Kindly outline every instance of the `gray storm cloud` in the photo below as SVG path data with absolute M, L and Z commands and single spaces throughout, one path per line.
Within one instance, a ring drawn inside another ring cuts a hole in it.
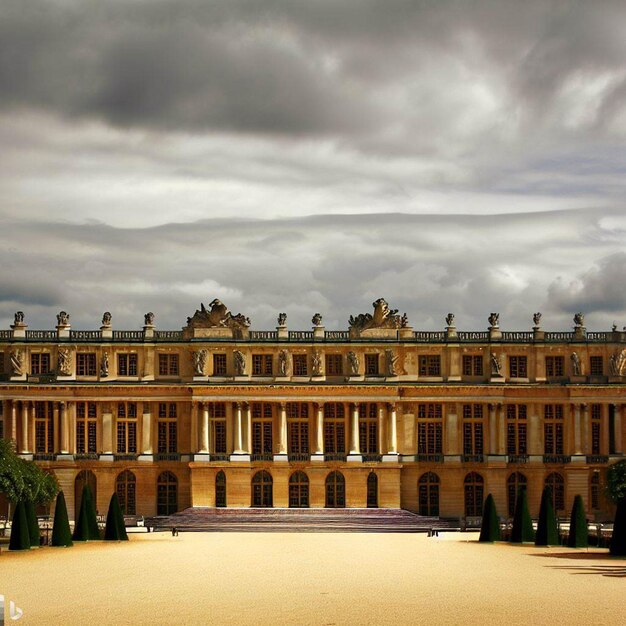
M 497 1 L 321 0 L 317 2 L 176 1 L 3 0 L 0 17 L 0 324 L 9 325 L 14 310 L 25 309 L 32 326 L 50 327 L 59 308 L 70 310 L 76 327 L 96 327 L 104 309 L 111 309 L 117 326 L 138 327 L 146 310 L 155 310 L 160 327 L 178 328 L 201 301 L 216 297 L 251 316 L 256 327 L 272 327 L 277 310 L 287 310 L 293 327 L 307 328 L 313 311 L 324 313 L 328 328 L 345 328 L 348 315 L 366 310 L 381 295 L 407 314 L 416 328 L 439 329 L 448 310 L 456 313 L 459 327 L 482 329 L 489 311 L 498 309 L 507 328 L 528 328 L 533 310 L 543 310 L 546 327 L 566 328 L 575 309 L 589 312 L 589 327 L 607 328 L 626 308 L 619 286 L 624 283 L 626 136 L 626 40 L 623 36 L 626 8 L 623 2 Z

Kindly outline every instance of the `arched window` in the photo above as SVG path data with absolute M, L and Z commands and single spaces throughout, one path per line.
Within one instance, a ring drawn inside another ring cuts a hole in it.
M 565 509 L 564 498 L 564 480 L 561 474 L 554 472 L 545 477 L 545 486 L 551 488 L 554 508 L 555 511 L 561 511 Z
M 465 515 L 469 517 L 474 517 L 481 516 L 482 512 L 484 488 L 484 481 L 481 475 L 475 472 L 470 472 L 465 478 L 464 483 Z
M 74 517 L 77 518 L 80 510 L 83 489 L 84 485 L 88 485 L 91 491 L 94 503 L 97 510 L 97 481 L 94 472 L 90 470 L 81 470 L 75 478 L 75 490 L 74 488 L 75 500 Z
M 592 511 L 593 510 L 600 510 L 600 499 L 601 491 L 600 476 L 599 472 L 594 472 L 590 479 L 590 493 L 589 498 Z
M 507 480 L 507 497 L 508 513 L 509 517 L 513 517 L 514 515 L 517 495 L 521 487 L 527 487 L 527 479 L 525 475 L 519 472 L 513 472 Z
M 325 506 L 329 508 L 345 508 L 345 480 L 343 475 L 337 471 L 333 471 L 326 477 L 325 486 L 326 495 L 325 500 Z
M 175 513 L 178 509 L 178 481 L 176 477 L 172 472 L 167 471 L 160 474 L 157 481 L 157 515 L 169 515 Z
M 123 515 L 136 515 L 136 477 L 130 470 L 126 470 L 119 474 L 116 481 L 116 490 Z
M 289 477 L 289 508 L 309 508 L 309 480 L 306 474 L 302 471 L 296 471 Z
M 227 507 L 226 490 L 226 476 L 224 471 L 220 470 L 217 474 L 215 480 L 215 499 L 216 507 Z
M 439 516 L 439 479 L 438 475 L 432 472 L 426 472 L 420 477 L 418 483 L 418 494 L 419 506 L 418 510 L 420 515 L 431 516 Z
M 273 481 L 271 475 L 266 470 L 261 470 L 254 475 L 252 481 L 252 507 L 273 507 Z
M 370 472 L 367 479 L 367 508 L 378 508 L 378 478 L 376 472 Z

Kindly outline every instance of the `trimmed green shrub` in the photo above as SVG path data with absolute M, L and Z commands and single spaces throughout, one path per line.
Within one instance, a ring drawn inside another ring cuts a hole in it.
M 30 540 L 26 513 L 23 501 L 20 500 L 16 505 L 12 520 L 12 525 L 9 546 L 9 550 L 30 550 Z
M 90 489 L 88 485 L 84 485 L 81 500 L 80 510 L 76 520 L 74 533 L 72 537 L 74 541 L 84 541 L 101 539 L 97 525 L 97 520 Z
M 534 542 L 534 532 L 528 506 L 526 488 L 521 486 L 517 496 L 513 524 L 510 541 L 512 543 Z
M 616 513 L 614 523 L 613 532 L 610 545 L 610 554 L 614 556 L 626 556 L 626 498 L 622 498 L 617 504 Z
M 574 501 L 571 514 L 570 523 L 570 528 L 567 541 L 568 548 L 569 547 L 575 548 L 588 546 L 588 529 L 582 496 L 576 494 Z
M 486 499 L 484 504 L 482 522 L 479 542 L 492 542 L 500 540 L 500 526 L 494 499 L 491 493 L 489 494 Z
M 548 546 L 559 545 L 559 536 L 556 519 L 554 511 L 552 496 L 552 491 L 550 487 L 545 486 L 542 494 L 538 524 L 535 540 L 535 545 L 540 546 Z
M 32 500 L 28 499 L 24 501 L 24 506 L 26 514 L 29 531 L 29 535 L 31 547 L 40 547 L 40 532 L 34 504 Z
M 106 540 L 123 541 L 127 541 L 128 537 L 126 532 L 123 514 L 119 502 L 117 493 L 113 493 L 111 498 L 107 515 L 106 525 L 104 539 Z
M 68 547 L 73 545 L 67 510 L 66 504 L 63 491 L 60 491 L 57 496 L 55 509 L 54 520 L 51 542 L 51 546 L 57 546 Z
M 96 509 L 94 500 L 93 495 L 90 488 L 86 485 L 85 486 L 87 494 L 88 503 L 87 512 L 87 516 L 89 527 L 89 538 L 93 540 L 97 540 L 101 539 L 100 531 L 98 526 Z

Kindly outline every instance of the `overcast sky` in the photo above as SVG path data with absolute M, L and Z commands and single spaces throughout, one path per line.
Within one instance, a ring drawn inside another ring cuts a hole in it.
M 16 310 L 24 310 L 29 328 L 53 328 L 58 310 L 69 311 L 74 328 L 98 328 L 104 310 L 111 310 L 115 328 L 140 328 L 145 311 L 155 311 L 157 328 L 180 328 L 200 304 L 219 296 L 232 311 L 252 317 L 252 329 L 274 328 L 278 311 L 286 311 L 291 329 L 309 328 L 312 314 L 321 311 L 328 329 L 346 329 L 348 315 L 370 311 L 373 299 L 383 296 L 418 329 L 443 329 L 445 314 L 455 312 L 458 329 L 485 329 L 490 311 L 499 311 L 503 330 L 530 329 L 534 311 L 542 311 L 546 329 L 569 329 L 575 312 L 583 310 L 590 330 L 626 325 L 626 2 L 327 0 L 244 1 L 173 0 L 0 0 L 0 328 L 8 328 Z

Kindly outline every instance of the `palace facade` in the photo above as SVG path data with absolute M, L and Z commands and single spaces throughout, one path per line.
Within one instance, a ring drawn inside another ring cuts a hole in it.
M 535 314 L 532 332 L 502 332 L 497 314 L 490 314 L 488 331 L 458 333 L 451 313 L 442 332 L 417 332 L 381 298 L 372 311 L 349 319 L 349 331 L 326 331 L 320 314 L 314 315 L 312 331 L 289 331 L 285 314 L 281 314 L 275 331 L 252 331 L 247 317 L 233 314 L 218 300 L 195 312 L 181 331 L 156 330 L 152 313 L 146 314 L 142 331 L 113 330 L 111 315 L 105 312 L 100 331 L 73 331 L 67 312 L 58 314 L 56 330 L 28 330 L 21 311 L 10 330 L 0 331 L 0 436 L 14 440 L 19 453 L 55 474 L 66 497 L 70 517 L 74 517 L 83 483 L 91 484 L 100 513 L 106 511 L 111 494 L 116 490 L 126 515 L 168 514 L 189 507 L 388 507 L 444 517 L 480 516 L 484 497 L 492 492 L 501 515 L 512 514 L 516 488 L 527 485 L 531 514 L 537 515 L 543 485 L 551 485 L 556 511 L 567 515 L 576 494 L 582 495 L 589 515 L 600 519 L 612 513 L 602 491 L 607 464 L 623 458 L 626 397 L 626 331 L 586 332 L 583 316 L 577 313 L 573 332 L 543 332 L 540 314 Z

